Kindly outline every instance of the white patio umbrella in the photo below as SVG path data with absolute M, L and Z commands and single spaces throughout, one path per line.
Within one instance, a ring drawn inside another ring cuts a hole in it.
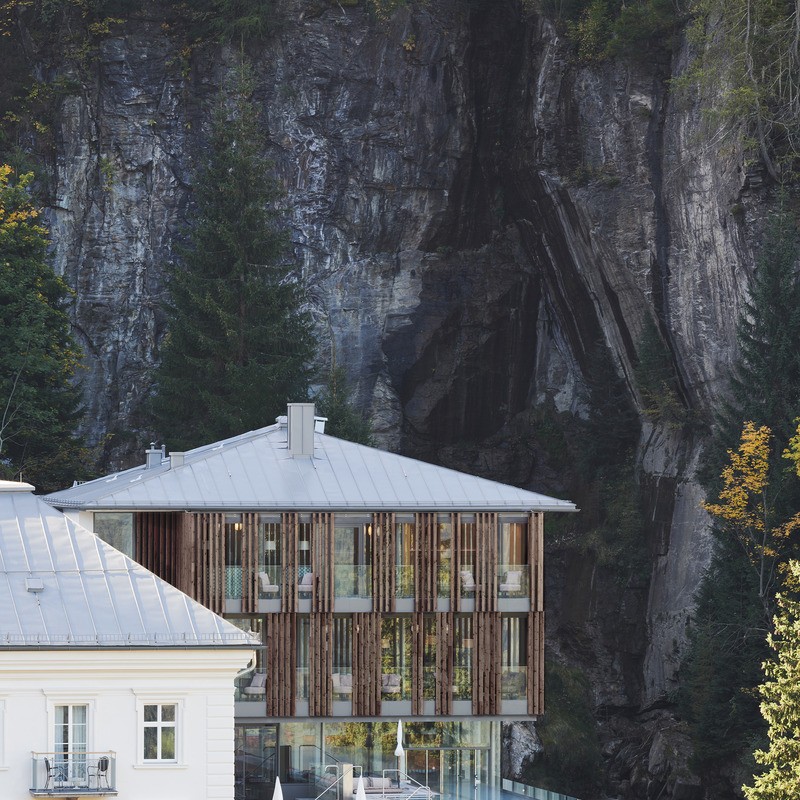
M 279 777 L 276 774 L 275 785 L 272 800 L 283 800 L 283 795 Z
M 366 800 L 366 794 L 363 779 L 363 775 L 359 775 L 357 786 L 356 794 L 355 796 L 356 800 Z
M 403 770 L 403 765 L 402 760 L 404 755 L 403 738 L 402 721 L 398 719 L 397 730 L 397 745 L 394 753 L 398 760 L 398 787 L 400 784 L 401 778 L 401 774 Z

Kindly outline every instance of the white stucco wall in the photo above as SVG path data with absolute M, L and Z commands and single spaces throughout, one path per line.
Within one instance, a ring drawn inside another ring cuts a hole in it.
M 7 800 L 30 798 L 32 752 L 53 752 L 55 730 L 54 705 L 88 704 L 88 751 L 116 751 L 116 784 L 120 800 L 233 800 L 234 674 L 248 664 L 253 652 L 240 650 L 199 650 L 191 647 L 172 650 L 116 650 L 72 651 L 0 650 L 0 799 Z M 177 764 L 144 764 L 142 758 L 142 730 L 141 707 L 146 703 L 175 703 L 179 707 L 176 734 Z

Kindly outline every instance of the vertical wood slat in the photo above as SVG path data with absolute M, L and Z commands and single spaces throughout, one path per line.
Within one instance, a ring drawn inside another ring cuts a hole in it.
M 352 658 L 353 675 L 352 716 L 378 716 L 381 712 L 381 678 L 382 674 L 381 653 L 382 618 L 381 613 L 368 612 L 353 614 Z
M 498 513 L 479 513 L 475 514 L 476 544 L 476 557 L 475 574 L 476 588 L 475 607 L 476 611 L 488 612 L 497 610 L 498 584 L 497 579 L 498 533 Z
M 450 587 L 450 601 L 452 610 L 459 611 L 461 607 L 461 581 L 460 572 L 462 564 L 462 554 L 464 547 L 464 531 L 462 530 L 461 517 L 461 513 L 453 513 L 451 516 L 451 564 Z
M 181 557 L 183 553 L 181 545 L 181 521 L 182 515 L 175 512 L 139 512 L 134 515 L 134 535 L 135 549 L 134 556 L 136 561 L 166 581 L 177 586 L 181 578 Z
M 299 515 L 295 512 L 288 512 L 281 515 L 280 545 L 281 549 L 281 571 L 279 580 L 281 596 L 281 611 L 297 612 L 298 596 L 298 552 L 299 530 Z
M 282 612 L 267 615 L 265 619 L 265 653 L 264 666 L 267 674 L 266 689 L 266 715 L 270 717 L 290 717 L 295 715 L 296 678 L 296 619 L 293 613 Z
M 247 512 L 242 515 L 242 552 L 241 556 L 242 562 L 241 566 L 242 574 L 242 613 L 256 613 L 258 609 L 259 592 L 258 575 L 259 562 L 258 523 L 258 513 Z
M 453 612 L 442 612 L 436 614 L 436 633 L 437 637 L 436 660 L 436 676 L 435 711 L 437 715 L 448 715 L 452 713 L 452 707 L 453 695 L 452 690 L 454 670 L 453 664 L 454 618 Z
M 189 512 L 182 512 L 179 517 L 178 528 L 179 551 L 178 560 L 178 569 L 175 586 L 188 595 L 193 597 L 194 585 L 194 576 L 196 553 L 194 515 Z
M 436 513 L 418 512 L 415 516 L 415 567 L 414 571 L 415 589 L 415 607 L 417 611 L 435 612 L 437 608 L 438 592 L 439 530 Z
M 414 612 L 411 620 L 412 642 L 412 662 L 411 711 L 412 715 L 420 715 L 424 713 L 424 665 L 425 643 L 425 614 L 418 612 Z
M 472 633 L 473 641 L 472 664 L 472 712 L 476 715 L 496 715 L 500 711 L 501 669 L 501 627 L 500 614 L 496 612 L 476 612 L 472 613 Z
M 544 611 L 532 611 L 528 613 L 527 684 L 528 715 L 539 715 L 544 713 L 544 690 L 545 616 Z
M 383 612 L 393 612 L 396 608 L 396 526 L 394 513 L 374 513 L 372 517 L 372 586 L 373 610 Z
M 333 555 L 334 551 L 333 542 L 333 513 L 312 513 L 312 529 L 311 556 L 313 577 L 312 592 L 312 611 L 326 613 L 334 611 Z
M 192 515 L 192 523 L 194 530 L 192 537 L 195 549 L 195 560 L 188 592 L 192 597 L 219 615 L 224 612 L 225 598 L 224 531 L 224 515 L 220 513 L 201 513 Z
M 543 512 L 531 512 L 528 523 L 528 546 L 530 581 L 530 595 L 531 611 L 544 611 L 544 525 Z
M 319 717 L 332 716 L 332 687 L 333 617 L 332 613 L 312 613 L 309 618 L 309 717 Z

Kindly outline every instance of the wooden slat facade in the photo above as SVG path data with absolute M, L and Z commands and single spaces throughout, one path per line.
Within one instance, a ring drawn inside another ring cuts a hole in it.
M 309 618 L 309 717 L 325 717 L 332 715 L 332 687 L 333 617 L 332 613 L 312 613 Z
M 457 611 L 461 609 L 461 583 L 460 572 L 464 559 L 464 533 L 461 523 L 461 514 L 452 512 L 451 517 L 452 534 L 451 535 L 451 565 L 450 588 L 450 609 Z
M 528 650 L 527 655 L 528 673 L 527 688 L 528 714 L 533 715 L 539 715 L 544 713 L 544 676 L 545 654 L 545 611 L 531 611 L 528 615 Z
M 178 531 L 179 546 L 178 569 L 175 586 L 191 597 L 195 597 L 197 563 L 199 551 L 196 540 L 195 514 L 188 512 L 184 512 L 179 514 Z
M 295 715 L 296 678 L 296 614 L 283 612 L 265 615 L 265 649 L 263 664 L 268 678 L 266 684 L 266 714 L 270 717 L 290 717 Z
M 530 576 L 530 599 L 532 611 L 544 611 L 544 515 L 540 512 L 534 512 L 530 514 L 528 526 L 528 545 Z
M 242 514 L 242 550 L 241 555 L 242 565 L 242 613 L 257 613 L 258 609 L 259 591 L 258 575 L 259 567 L 259 514 L 251 512 Z
M 143 566 L 173 585 L 179 585 L 181 578 L 181 558 L 183 554 L 181 531 L 181 514 L 177 512 L 142 512 L 134 515 L 135 523 L 135 560 Z
M 192 564 L 184 564 L 176 576 L 180 587 L 189 595 L 218 614 L 224 613 L 225 601 L 224 513 L 203 513 L 198 514 L 183 515 L 181 527 L 181 536 L 184 552 L 189 540 L 194 557 Z
M 452 688 L 454 676 L 453 656 L 454 628 L 453 612 L 442 612 L 436 614 L 436 634 L 437 638 L 436 657 L 435 713 L 439 715 L 448 715 L 452 713 L 453 692 Z
M 475 611 L 492 612 L 497 611 L 498 584 L 497 580 L 498 556 L 498 513 L 477 513 L 475 517 L 476 529 L 475 568 Z
M 439 527 L 436 513 L 418 512 L 415 516 L 415 558 L 414 571 L 415 593 L 415 606 L 417 611 L 428 612 L 433 612 L 437 611 L 438 593 L 439 536 Z
M 352 656 L 353 674 L 352 716 L 378 716 L 381 712 L 381 684 L 382 670 L 381 653 L 382 617 L 380 613 L 354 613 L 353 618 Z
M 394 513 L 374 513 L 372 517 L 372 588 L 373 610 L 380 612 L 393 612 L 396 608 L 396 529 Z
M 332 612 L 334 608 L 334 560 L 333 556 L 334 550 L 333 542 L 334 538 L 334 513 L 312 513 L 311 561 L 313 574 L 312 605 L 312 611 L 327 613 Z
M 500 614 L 496 612 L 473 612 L 472 617 L 472 634 L 473 638 L 472 659 L 472 714 L 477 715 L 496 715 L 500 712 L 501 690 L 501 623 Z
M 299 516 L 296 512 L 282 513 L 280 536 L 281 558 L 280 588 L 281 610 L 289 612 L 296 612 L 298 600 L 298 552 L 299 530 Z

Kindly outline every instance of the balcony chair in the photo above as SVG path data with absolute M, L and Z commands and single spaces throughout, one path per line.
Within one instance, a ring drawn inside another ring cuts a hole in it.
M 280 585 L 271 583 L 271 578 L 267 572 L 259 572 L 258 574 L 261 594 L 270 595 L 278 594 L 280 591 Z
M 353 676 L 349 673 L 332 673 L 333 687 L 333 694 L 352 694 L 353 690 Z
M 44 756 L 44 762 L 46 773 L 46 780 L 44 789 L 55 788 L 55 782 L 64 783 L 68 780 L 67 773 L 67 763 L 52 764 L 48 758 Z
M 460 576 L 462 594 L 471 593 L 475 592 L 476 585 L 472 570 L 461 570 L 459 574 Z
M 88 774 L 89 786 L 94 779 L 94 787 L 98 789 L 103 788 L 111 789 L 108 777 L 108 773 L 110 765 L 110 759 L 106 756 L 101 756 L 95 765 L 87 768 Z
M 389 674 L 383 673 L 381 681 L 381 694 L 399 694 L 401 691 L 401 674 Z
M 243 688 L 243 694 L 250 695 L 265 695 L 266 673 L 255 673 L 249 685 Z
M 307 572 L 302 578 L 298 586 L 298 591 L 301 593 L 310 594 L 313 589 L 313 572 Z
M 521 593 L 522 589 L 521 581 L 522 573 L 521 571 L 507 571 L 504 576 L 504 580 L 499 586 L 500 592 L 509 593 Z

